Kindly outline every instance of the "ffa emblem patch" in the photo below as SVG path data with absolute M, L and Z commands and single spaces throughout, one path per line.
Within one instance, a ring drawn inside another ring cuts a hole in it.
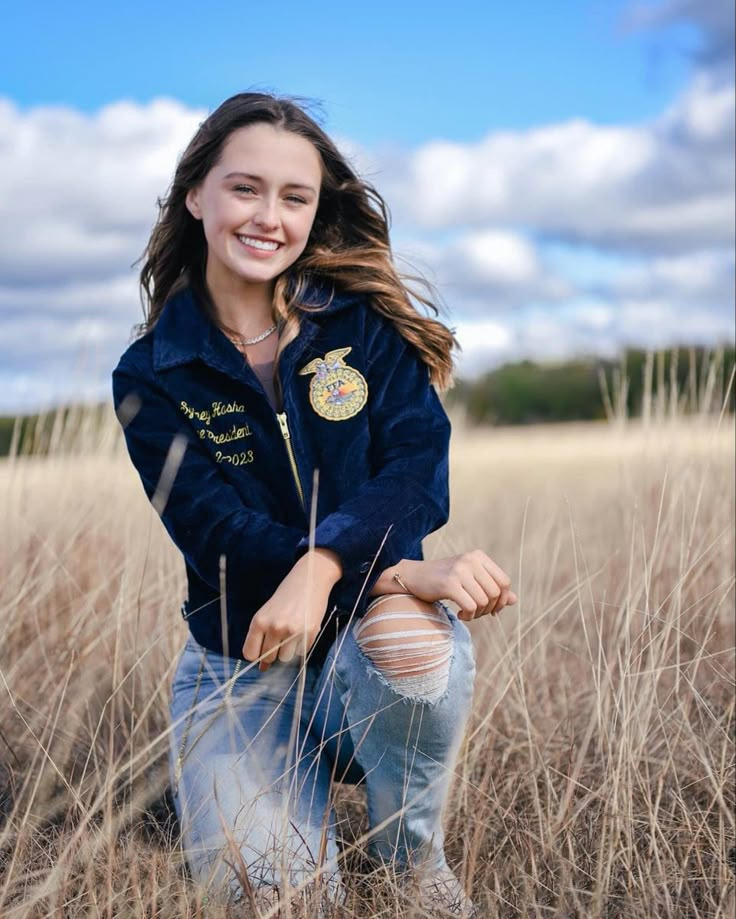
M 316 358 L 299 370 L 299 375 L 315 374 L 309 385 L 309 399 L 314 410 L 322 417 L 328 420 L 337 421 L 345 420 L 354 416 L 361 410 L 367 401 L 368 389 L 366 380 L 359 371 L 345 364 L 344 359 L 351 351 L 353 347 L 349 346 L 328 352 L 324 358 Z

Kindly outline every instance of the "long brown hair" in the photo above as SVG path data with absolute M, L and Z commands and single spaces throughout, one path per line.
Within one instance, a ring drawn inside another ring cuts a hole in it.
M 141 300 L 145 319 L 136 329 L 141 335 L 153 328 L 167 299 L 188 283 L 213 317 L 214 307 L 205 282 L 207 247 L 202 225 L 187 209 L 185 202 L 188 191 L 200 184 L 219 159 L 224 145 L 232 131 L 262 121 L 308 139 L 320 153 L 323 174 L 318 207 L 309 240 L 302 254 L 276 281 L 273 300 L 273 319 L 283 322 L 276 358 L 299 333 L 300 313 L 318 310 L 301 302 L 315 279 L 334 290 L 368 294 L 372 307 L 392 321 L 401 335 L 414 346 L 430 371 L 430 381 L 443 391 L 453 384 L 452 348 L 461 348 L 452 331 L 436 319 L 423 315 L 414 304 L 421 304 L 438 315 L 433 288 L 422 276 L 401 274 L 394 265 L 389 238 L 389 211 L 379 192 L 356 174 L 326 133 L 293 99 L 260 93 L 241 93 L 228 98 L 202 123 L 179 160 L 168 194 L 158 201 L 159 215 L 141 260 L 145 259 L 140 275 Z

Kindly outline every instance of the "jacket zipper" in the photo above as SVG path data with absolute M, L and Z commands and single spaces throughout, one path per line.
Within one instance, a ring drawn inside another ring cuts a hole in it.
M 303 491 L 292 445 L 290 433 L 288 427 L 286 411 L 280 413 L 276 412 L 277 417 L 280 425 L 283 438 L 286 445 L 295 483 L 299 496 L 302 508 L 306 511 Z M 335 603 L 329 615 L 331 615 L 339 608 Z
M 294 479 L 296 488 L 302 509 L 306 512 L 305 502 L 303 490 L 293 449 L 287 419 L 287 415 L 285 411 L 280 412 L 276 411 L 276 415 L 287 450 L 288 456 Z M 274 373 L 274 387 L 276 392 L 277 404 L 283 405 L 283 395 L 280 378 Z M 259 389 L 262 391 L 264 398 L 268 398 L 262 385 L 258 379 L 254 371 L 252 374 L 256 379 Z
M 295 458 L 288 425 L 286 411 L 280 413 L 276 413 L 286 447 L 296 487 L 300 501 L 303 510 L 306 510 L 303 490 Z

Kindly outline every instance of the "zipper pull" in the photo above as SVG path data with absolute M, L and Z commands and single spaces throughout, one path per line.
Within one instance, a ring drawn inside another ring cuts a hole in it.
M 290 435 L 287 424 L 286 417 L 285 413 L 277 413 L 277 417 L 281 428 L 281 432 L 284 439 L 290 439 Z

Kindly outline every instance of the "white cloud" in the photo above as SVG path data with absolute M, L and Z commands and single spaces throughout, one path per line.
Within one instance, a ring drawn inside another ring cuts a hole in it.
M 460 377 L 471 377 L 485 370 L 489 367 L 506 361 L 512 345 L 513 332 L 508 322 L 489 320 L 461 321 L 455 325 L 457 339 L 462 349 L 461 353 L 457 356 L 457 372 Z
M 9 316 L 20 314 L 28 315 L 41 323 L 48 317 L 72 317 L 116 316 L 132 323 L 142 319 L 136 285 L 137 281 L 133 272 L 123 275 L 110 274 L 107 278 L 92 280 L 72 276 L 59 283 L 46 283 L 30 285 L 4 283 L 0 279 L 0 315 Z
M 577 304 L 571 304 L 566 313 L 566 319 L 574 321 L 581 329 L 588 329 L 598 333 L 602 331 L 610 331 L 614 323 L 615 317 L 615 309 L 613 303 L 599 302 L 586 300 Z
M 158 99 L 145 106 L 118 101 L 89 116 L 65 107 L 40 107 L 21 112 L 10 100 L 0 98 L 0 195 L 3 217 L 0 227 L 0 383 L 0 411 L 12 411 L 80 396 L 103 398 L 109 396 L 109 373 L 129 341 L 132 325 L 142 320 L 134 263 L 141 255 L 157 213 L 157 199 L 167 191 L 176 161 L 206 113 L 189 109 L 175 100 Z
M 716 310 L 705 308 L 689 308 L 673 305 L 671 301 L 653 297 L 638 299 L 624 299 L 617 304 L 617 317 L 620 341 L 625 344 L 656 348 L 670 347 L 676 344 L 702 344 L 706 345 L 721 344 L 733 339 L 734 331 L 733 317 Z
M 695 64 L 702 70 L 708 70 L 713 77 L 733 82 L 734 40 L 736 29 L 736 9 L 733 3 L 726 0 L 661 0 L 655 3 L 637 0 L 629 3 L 622 18 L 622 26 L 626 29 L 660 29 L 675 23 L 688 23 L 697 27 L 698 43 L 688 51 Z
M 677 256 L 668 256 L 647 260 L 638 260 L 636 264 L 621 269 L 616 277 L 605 285 L 609 295 L 614 298 L 637 297 L 657 297 L 691 308 L 695 305 L 727 306 L 733 303 L 735 291 L 734 272 L 736 268 L 733 249 L 702 250 Z
M 402 242 L 397 248 L 398 255 L 430 278 L 451 308 L 465 315 L 503 312 L 533 300 L 560 301 L 574 293 L 575 288 L 546 264 L 537 247 L 523 234 L 497 229 L 488 229 L 460 233 L 440 243 L 417 239 Z
M 173 167 L 203 115 L 173 100 L 159 99 L 143 107 L 126 101 L 112 104 L 89 116 L 68 108 L 43 106 L 22 112 L 8 99 L 0 99 L 0 136 L 7 138 L 0 150 L 0 196 L 4 218 L 0 232 L 0 282 L 7 284 L 63 283 L 71 278 L 105 279 L 139 257 L 157 213 L 156 198 L 165 192 L 173 174 Z
M 652 297 L 648 298 L 629 298 L 614 302 L 584 298 L 570 302 L 561 308 L 529 307 L 493 321 L 470 320 L 457 323 L 457 336 L 463 349 L 457 360 L 458 377 L 471 378 L 505 363 L 526 359 L 541 361 L 564 360 L 583 355 L 614 358 L 623 347 L 667 348 L 682 345 L 721 345 L 734 338 L 733 318 L 718 310 L 708 309 L 697 310 Z
M 0 413 L 51 407 L 67 400 L 97 400 L 110 398 L 110 374 L 128 337 L 128 325 L 111 317 L 89 318 L 47 317 L 42 320 L 32 314 L 3 318 L 0 351 Z
M 393 157 L 382 178 L 402 222 L 429 230 L 483 226 L 528 227 L 547 237 L 633 252 L 684 252 L 696 245 L 725 245 L 734 240 L 733 84 L 723 85 L 706 72 L 698 73 L 689 87 L 658 119 L 639 125 L 601 126 L 582 119 L 521 131 L 493 132 L 478 143 L 432 142 L 406 155 L 402 164 Z
M 474 282 L 485 285 L 496 283 L 511 286 L 528 283 L 541 273 L 536 253 L 532 245 L 525 239 L 517 235 L 495 231 L 486 231 L 475 234 L 466 234 L 452 246 L 453 254 L 463 259 L 467 270 Z

